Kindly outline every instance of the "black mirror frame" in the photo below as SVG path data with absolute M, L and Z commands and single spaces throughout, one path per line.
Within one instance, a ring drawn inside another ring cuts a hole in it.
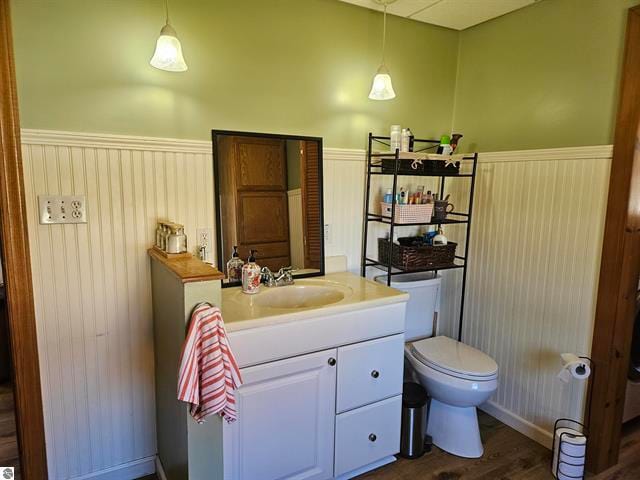
M 221 272 L 225 272 L 226 268 L 226 264 L 224 254 L 222 250 L 221 205 L 219 194 L 220 189 L 218 167 L 218 151 L 217 136 L 227 135 L 228 136 L 238 136 L 281 139 L 282 140 L 291 140 L 314 141 L 318 142 L 319 150 L 319 162 L 318 169 L 321 181 L 319 187 L 321 199 L 320 217 L 321 225 L 321 255 L 319 272 L 306 273 L 302 274 L 294 275 L 295 278 L 305 278 L 321 276 L 325 276 L 325 249 L 324 226 L 324 186 L 323 163 L 323 141 L 322 137 L 282 134 L 211 129 L 212 143 L 213 164 L 214 186 L 214 203 L 216 226 L 216 239 L 217 267 Z M 222 280 L 222 288 L 226 288 L 240 286 L 242 282 L 226 282 Z

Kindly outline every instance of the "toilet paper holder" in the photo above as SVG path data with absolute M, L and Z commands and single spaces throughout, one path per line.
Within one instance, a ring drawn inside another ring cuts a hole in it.
M 577 357 L 588 362 L 591 370 L 591 376 L 588 387 L 586 403 L 586 418 L 583 418 L 583 422 L 568 418 L 557 419 L 554 424 L 553 435 L 553 452 L 551 462 L 551 468 L 554 478 L 561 480 L 584 480 L 586 473 L 586 451 L 588 440 L 588 429 L 586 425 L 591 415 L 592 395 L 595 372 L 594 364 L 591 358 L 584 356 Z
M 559 480 L 581 480 L 585 478 L 586 459 L 586 448 L 588 440 L 588 433 L 584 424 L 575 420 L 567 418 L 560 418 L 554 423 L 553 438 L 552 475 Z

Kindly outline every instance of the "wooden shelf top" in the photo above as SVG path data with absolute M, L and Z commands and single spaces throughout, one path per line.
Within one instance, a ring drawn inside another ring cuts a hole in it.
M 149 256 L 163 264 L 176 276 L 184 283 L 205 281 L 214 280 L 223 280 L 224 274 L 214 267 L 202 261 L 191 255 L 185 258 L 167 258 L 158 252 L 153 248 L 148 250 Z

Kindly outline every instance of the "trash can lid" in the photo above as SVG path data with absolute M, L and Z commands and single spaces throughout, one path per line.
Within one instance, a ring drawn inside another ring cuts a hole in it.
M 413 408 L 417 408 L 422 407 L 426 404 L 428 396 L 426 391 L 423 386 L 417 383 L 411 382 L 406 382 L 403 384 L 403 388 L 402 403 L 403 407 Z

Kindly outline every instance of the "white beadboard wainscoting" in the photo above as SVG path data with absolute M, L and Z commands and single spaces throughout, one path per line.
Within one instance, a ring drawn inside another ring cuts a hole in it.
M 153 471 L 156 452 L 152 331 L 149 264 L 146 251 L 155 241 L 155 222 L 160 218 L 183 222 L 193 251 L 197 228 L 208 228 L 215 232 L 212 156 L 210 142 L 51 131 L 23 130 L 22 135 L 26 196 L 37 321 L 49 473 L 51 479 L 132 479 Z M 329 148 L 324 150 L 325 192 L 325 222 L 331 225 L 326 255 L 347 255 L 351 270 L 359 266 L 363 190 L 364 152 Z M 88 223 L 77 225 L 39 225 L 38 194 L 86 194 Z
M 25 130 L 22 135 L 29 233 L 34 284 L 50 479 L 131 479 L 154 470 L 155 428 L 153 373 L 153 345 L 147 248 L 154 242 L 156 219 L 166 217 L 184 224 L 193 249 L 197 228 L 208 228 L 215 232 L 211 142 L 63 132 Z M 562 351 L 589 353 L 611 151 L 608 146 L 481 154 L 476 190 L 464 332 L 464 340 L 493 356 L 501 367 L 500 389 L 486 410 L 544 444 L 552 421 L 559 416 L 579 412 L 584 391 L 575 385 L 564 386 L 555 377 Z M 365 163 L 364 150 L 324 149 L 324 213 L 327 226 L 326 256 L 345 255 L 348 269 L 358 272 L 360 261 Z M 86 194 L 88 224 L 42 226 L 38 224 L 37 194 Z M 450 272 L 445 279 L 440 331 L 454 337 L 457 330 L 457 273 Z M 465 202 L 462 190 L 451 183 L 452 202 Z M 452 228 L 445 233 L 455 239 L 460 232 Z M 385 185 L 374 185 L 375 193 Z
M 574 381 L 565 386 L 556 376 L 560 368 L 560 353 L 590 354 L 612 150 L 611 146 L 597 146 L 480 154 L 476 187 L 470 247 L 470 258 L 463 330 L 463 341 L 491 355 L 500 367 L 500 384 L 496 395 L 483 408 L 489 413 L 541 443 L 550 446 L 553 421 L 566 416 L 581 420 L 586 383 Z M 458 292 L 460 273 L 446 275 L 444 283 L 441 332 L 456 337 L 458 329 Z M 453 203 L 467 198 L 456 188 L 451 190 Z M 454 238 L 460 238 L 460 232 L 449 228 Z

